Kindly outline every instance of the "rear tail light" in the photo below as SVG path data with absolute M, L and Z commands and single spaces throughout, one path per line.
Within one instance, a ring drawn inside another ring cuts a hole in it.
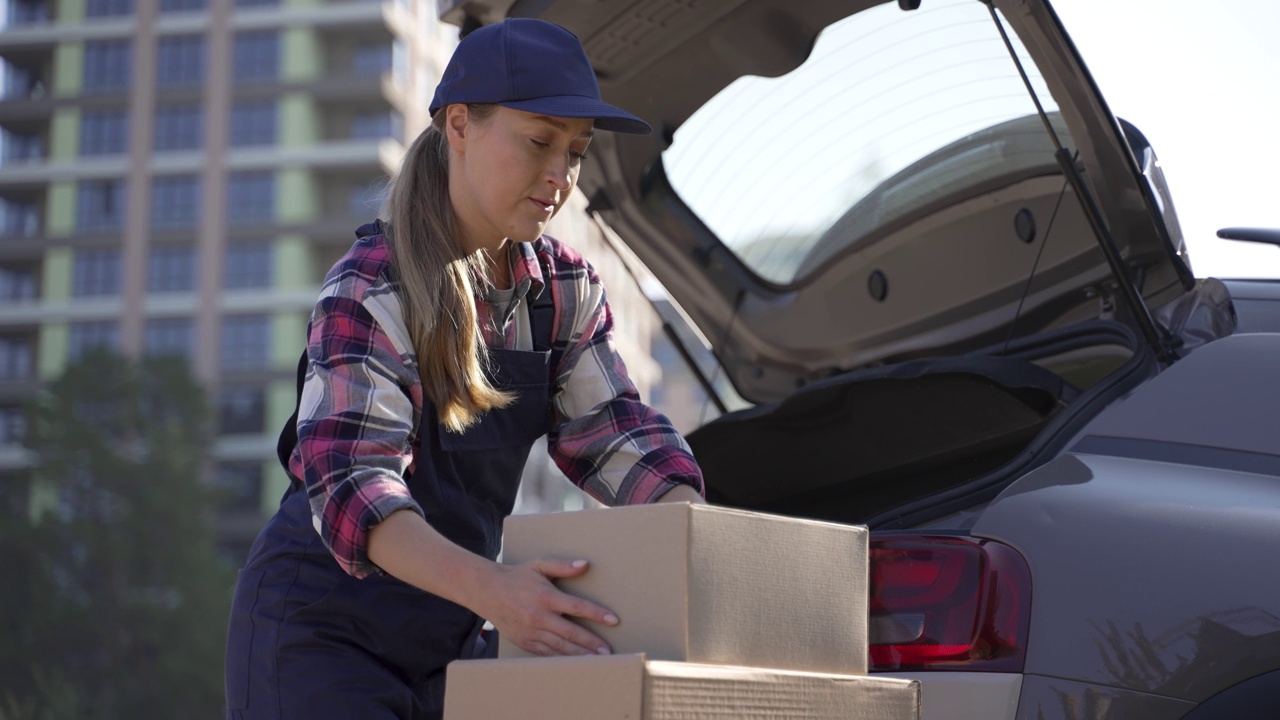
M 970 670 L 1020 673 L 1024 665 L 1030 606 L 1030 573 L 1024 558 L 1012 548 L 996 542 L 951 536 L 890 535 L 873 537 L 870 543 L 870 616 L 869 621 L 870 669 L 874 671 L 916 670 Z

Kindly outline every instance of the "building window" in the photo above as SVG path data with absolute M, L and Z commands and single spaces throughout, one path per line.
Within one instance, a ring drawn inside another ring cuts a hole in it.
M 275 101 L 255 101 L 238 101 L 233 106 L 231 122 L 230 145 L 237 147 L 259 145 L 272 145 L 276 143 L 277 125 L 277 109 Z
M 379 213 L 383 198 L 382 192 L 377 184 L 354 183 L 348 187 L 347 206 L 348 214 L 353 218 L 362 220 L 371 219 Z
M 369 42 L 357 44 L 353 49 L 352 62 L 352 74 L 361 77 L 378 77 L 390 70 L 392 66 L 392 47 L 389 41 Z
M 194 175 L 154 176 L 152 183 L 152 192 L 151 223 L 153 228 L 189 228 L 195 226 L 198 218 L 200 201 L 199 193 L 200 189 L 199 178 Z
M 0 81 L 0 96 L 4 99 L 42 99 L 48 94 L 48 89 L 40 71 L 35 67 L 20 65 L 5 60 L 4 65 L 4 76 Z
M 83 91 L 86 94 L 122 92 L 129 88 L 131 67 L 131 40 L 86 41 L 84 54 Z
M 0 266 L 0 302 L 20 302 L 34 300 L 38 297 L 38 281 L 36 268 L 29 267 Z
M 160 5 L 161 12 L 178 12 L 202 10 L 206 8 L 206 0 L 161 0 Z
M 238 82 L 257 82 L 275 80 L 279 74 L 279 32 L 275 30 L 255 31 L 237 33 L 234 42 L 234 79 Z
M 196 252 L 194 247 L 182 245 L 155 245 L 150 248 L 148 261 L 148 290 L 155 293 L 174 292 L 189 292 L 194 289 L 196 280 Z
M 271 287 L 273 278 L 273 247 L 268 243 L 262 242 L 228 244 L 226 251 L 226 258 L 224 268 L 224 288 L 230 289 Z
M 274 220 L 275 206 L 275 178 L 273 173 L 268 171 L 233 172 L 228 177 L 227 198 L 227 217 L 232 225 L 245 225 L 270 222 Z
M 27 238 L 39 236 L 41 230 L 41 221 L 39 208 L 35 203 L 7 200 L 0 198 L 0 236 L 11 238 Z
M 118 231 L 122 226 L 125 209 L 125 189 L 124 180 L 83 181 L 78 185 L 77 206 L 77 229 L 81 231 L 102 232 Z
M 21 443 L 25 434 L 26 420 L 24 408 L 11 406 L 0 407 L 0 445 L 16 445 Z
M 132 14 L 134 9 L 133 0 L 87 0 L 85 8 L 85 13 L 87 17 L 102 17 L 126 15 Z
M 4 164 L 37 161 L 44 159 L 44 138 L 37 133 L 21 133 L 13 132 L 0 128 L 0 145 L 3 149 L 2 154 Z
M 35 344 L 33 339 L 29 337 L 0 337 L 0 381 L 17 381 L 26 380 L 32 378 L 35 362 Z
M 91 350 L 102 349 L 114 352 L 118 350 L 118 324 L 113 321 L 72 322 L 69 327 L 68 350 L 68 362 L 74 362 Z
M 52 0 L 13 0 L 9 5 L 9 25 L 24 25 L 44 23 L 51 20 L 51 14 Z
M 162 105 L 157 108 L 155 131 L 155 150 L 160 151 L 189 150 L 200 148 L 203 122 L 202 108 L 198 105 L 190 104 L 179 104 L 175 105 Z
M 403 119 L 397 111 L 389 111 L 365 112 L 353 114 L 350 127 L 350 136 L 354 139 L 379 139 L 389 137 L 399 139 L 403 136 Z
M 147 320 L 144 332 L 144 340 L 145 352 L 148 357 L 173 357 L 190 358 L 193 353 L 194 345 L 193 322 L 188 318 L 164 318 Z
M 199 85 L 203 79 L 204 55 L 204 41 L 201 35 L 180 35 L 160 37 L 157 48 L 158 56 L 157 79 L 158 86 L 164 88 L 190 87 Z
M 73 283 L 72 294 L 76 297 L 90 297 L 116 295 L 120 290 L 121 264 L 120 250 L 116 249 L 82 249 L 76 251 L 73 269 Z
M 265 315 L 224 316 L 221 341 L 221 363 L 223 371 L 263 369 L 269 365 L 270 349 L 270 317 Z
M 127 142 L 127 130 L 126 113 L 120 109 L 107 109 L 105 110 L 84 110 L 81 122 L 80 155 L 85 156 L 120 154 L 126 152 Z
M 244 386 L 226 386 L 219 393 L 219 434 L 262 433 L 265 428 L 265 391 L 262 387 Z
M 227 462 L 218 464 L 215 481 L 216 485 L 222 494 L 221 506 L 224 511 L 252 511 L 260 509 L 263 480 L 263 464 L 259 462 Z M 248 549 L 241 551 L 238 562 L 242 563 Z

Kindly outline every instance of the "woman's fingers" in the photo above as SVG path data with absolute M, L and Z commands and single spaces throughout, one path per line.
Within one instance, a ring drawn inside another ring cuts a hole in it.
M 568 620 L 561 616 L 554 616 L 550 622 L 548 630 L 553 634 L 563 640 L 564 644 L 556 648 L 564 654 L 608 654 L 610 649 L 607 643 L 595 634 L 579 625 Z
M 618 618 L 608 609 L 585 599 L 566 593 L 557 591 L 557 593 L 553 598 L 552 610 L 561 615 L 582 618 L 610 627 L 618 624 Z
M 553 623 L 551 628 L 536 633 L 531 642 L 545 649 L 549 655 L 581 656 L 585 655 L 608 654 L 608 647 L 602 640 L 570 622 L 557 617 L 558 622 Z
M 565 593 L 557 591 L 552 609 L 556 613 L 585 619 L 607 626 L 615 626 L 618 622 L 616 615 L 606 608 L 584 599 Z M 584 560 L 559 560 L 544 558 L 532 561 L 531 565 L 538 572 L 549 579 L 575 577 L 587 571 L 588 563 Z
M 585 620 L 608 626 L 616 625 L 619 619 L 608 609 L 590 601 L 561 591 L 552 584 L 552 580 L 580 575 L 588 569 L 586 561 L 562 560 L 544 558 L 516 566 L 508 566 L 503 572 L 503 590 L 494 596 L 506 598 L 507 602 L 500 604 L 490 619 L 514 644 L 529 652 L 540 655 L 573 655 L 606 654 L 610 652 L 608 644 L 601 637 L 569 618 Z
M 586 572 L 589 563 L 583 559 L 571 560 L 564 560 L 549 558 L 539 558 L 529 563 L 533 569 L 547 578 L 564 578 L 575 577 Z

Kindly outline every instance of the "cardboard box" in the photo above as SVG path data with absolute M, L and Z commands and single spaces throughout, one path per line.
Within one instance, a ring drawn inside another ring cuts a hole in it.
M 920 684 L 916 680 L 795 672 L 646 660 L 642 654 L 608 656 L 456 661 L 447 667 L 444 720 L 669 720 L 693 718 L 700 720 L 756 720 L 775 719 L 833 720 L 917 720 L 920 716 Z
M 616 627 L 582 623 L 607 641 L 615 653 L 644 653 L 651 659 L 844 674 L 866 674 L 868 553 L 866 528 L 782 517 L 702 505 L 675 503 L 509 517 L 505 524 L 504 562 L 518 563 L 545 556 L 588 560 L 591 564 L 583 576 L 557 582 L 567 592 L 595 601 L 613 611 L 621 620 Z M 500 642 L 499 658 L 528 657 L 526 653 L 510 643 Z

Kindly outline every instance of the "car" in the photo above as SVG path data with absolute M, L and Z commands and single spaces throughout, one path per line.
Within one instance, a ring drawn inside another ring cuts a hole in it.
M 867 526 L 871 529 L 871 672 L 922 680 L 925 719 L 1274 718 L 1280 709 L 1280 485 L 1280 286 L 1272 282 L 1196 278 L 1155 152 L 1137 128 L 1113 116 L 1048 0 L 725 0 L 721 2 L 602 0 L 452 0 L 442 13 L 467 28 L 517 15 L 559 22 L 580 36 L 596 68 L 606 100 L 638 113 L 657 128 L 652 137 L 597 135 L 580 183 L 592 215 L 651 271 L 713 349 L 720 375 L 746 403 L 688 434 L 715 504 Z

